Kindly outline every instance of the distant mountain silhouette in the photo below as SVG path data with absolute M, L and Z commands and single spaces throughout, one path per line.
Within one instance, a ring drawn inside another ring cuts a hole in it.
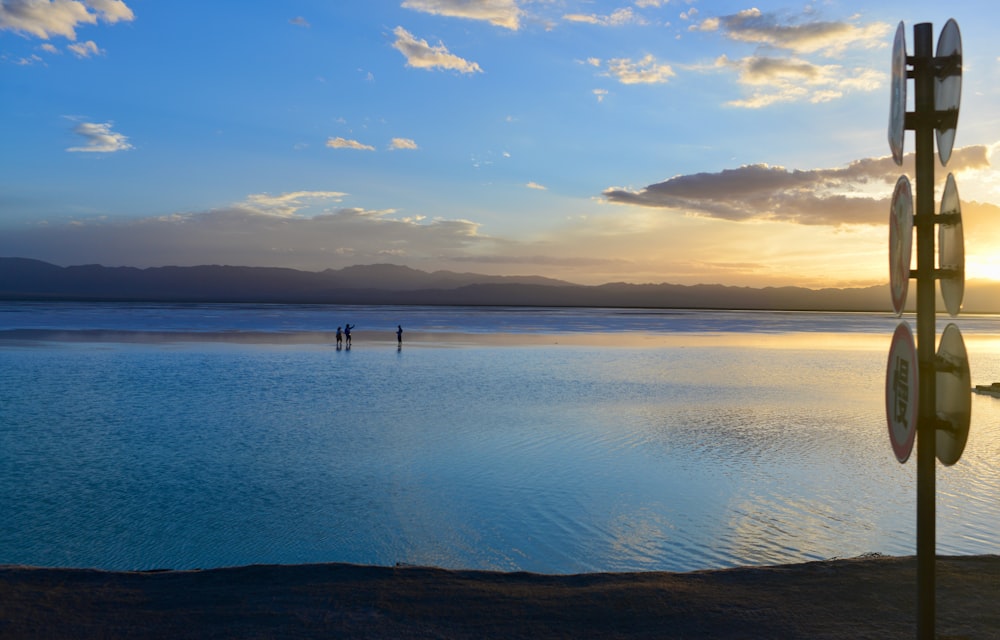
M 497 276 L 439 271 L 430 273 L 399 265 L 379 264 L 311 272 L 285 268 L 220 266 L 135 268 L 92 265 L 61 267 L 37 260 L 21 258 L 0 258 L 0 300 L 89 300 L 182 301 L 431 305 L 553 306 L 852 311 L 892 311 L 888 285 L 859 288 L 817 290 L 799 287 L 758 288 L 715 285 L 635 284 L 617 283 L 589 286 L 536 276 Z M 1000 283 L 970 283 L 966 288 L 965 309 L 972 312 L 1000 313 Z

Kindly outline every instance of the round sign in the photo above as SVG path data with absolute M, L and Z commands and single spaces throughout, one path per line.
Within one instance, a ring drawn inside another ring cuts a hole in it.
M 942 165 L 947 165 L 952 151 L 957 126 L 962 84 L 962 50 L 961 37 L 957 22 L 950 18 L 943 28 L 939 38 L 936 53 L 937 70 L 935 76 L 935 92 L 934 101 L 939 123 L 936 129 L 936 134 L 939 157 Z
M 968 438 L 971 416 L 971 377 L 967 353 L 961 333 L 956 325 L 952 323 L 947 326 L 942 334 L 937 354 L 936 377 L 936 408 L 938 423 L 936 430 L 936 455 L 942 464 L 950 466 L 959 460 L 963 452 Z
M 917 430 L 919 386 L 919 367 L 913 335 L 908 324 L 904 321 L 898 325 L 892 339 L 887 366 L 885 396 L 887 422 L 890 439 L 895 456 L 900 463 L 905 463 L 911 454 Z
M 912 193 L 909 179 L 904 175 L 897 180 L 891 203 L 889 241 L 889 253 L 890 287 L 894 312 L 898 316 L 902 314 L 905 305 L 910 277 L 913 237 L 913 206 Z
M 900 22 L 897 28 L 893 46 L 890 88 L 891 92 L 888 132 L 888 139 L 893 158 L 897 165 L 901 165 L 903 160 L 907 85 L 906 45 L 905 38 L 904 23 Z
M 960 202 L 954 177 L 949 172 L 941 202 L 941 221 L 938 227 L 939 268 L 944 272 L 940 282 L 941 294 L 948 312 L 952 317 L 957 316 L 961 308 L 964 295 L 965 269 L 964 241 Z

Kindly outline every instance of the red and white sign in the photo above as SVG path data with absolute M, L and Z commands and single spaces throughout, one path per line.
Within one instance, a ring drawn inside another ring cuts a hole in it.
M 893 336 L 887 365 L 885 397 L 887 425 L 893 450 L 898 461 L 905 464 L 912 451 L 917 430 L 919 389 L 919 364 L 912 332 L 908 324 L 904 321 L 899 324 Z

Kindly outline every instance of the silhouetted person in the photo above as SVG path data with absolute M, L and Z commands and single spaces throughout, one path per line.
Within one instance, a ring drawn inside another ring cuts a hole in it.
M 342 329 L 339 325 L 336 332 L 336 347 L 338 350 L 342 348 L 343 336 Z
M 402 344 L 402 335 L 403 331 L 401 325 L 399 325 L 398 324 L 396 333 L 398 346 L 402 347 L 401 346 Z
M 344 328 L 344 335 L 346 343 L 346 347 L 349 349 L 351 347 L 352 341 L 351 330 L 356 326 L 354 325 L 346 324 Z

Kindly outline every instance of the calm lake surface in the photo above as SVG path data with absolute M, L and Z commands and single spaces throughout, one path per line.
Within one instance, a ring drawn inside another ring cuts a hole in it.
M 348 562 L 567 573 L 596 571 L 685 570 L 794 562 L 873 553 L 915 554 L 916 463 L 898 464 L 889 444 L 884 412 L 885 363 L 897 319 L 888 314 L 854 314 L 561 309 L 41 303 L 0 303 L 0 564 L 136 569 L 213 567 L 262 563 Z M 944 554 L 1000 553 L 1000 400 L 973 394 L 971 438 L 960 462 L 937 472 L 938 552 Z M 959 324 L 969 350 L 974 385 L 1000 381 L 1000 317 L 939 318 L 939 332 L 949 320 Z M 336 350 L 332 331 L 348 322 L 356 325 L 352 350 Z M 396 324 L 404 325 L 404 346 L 396 349 Z

